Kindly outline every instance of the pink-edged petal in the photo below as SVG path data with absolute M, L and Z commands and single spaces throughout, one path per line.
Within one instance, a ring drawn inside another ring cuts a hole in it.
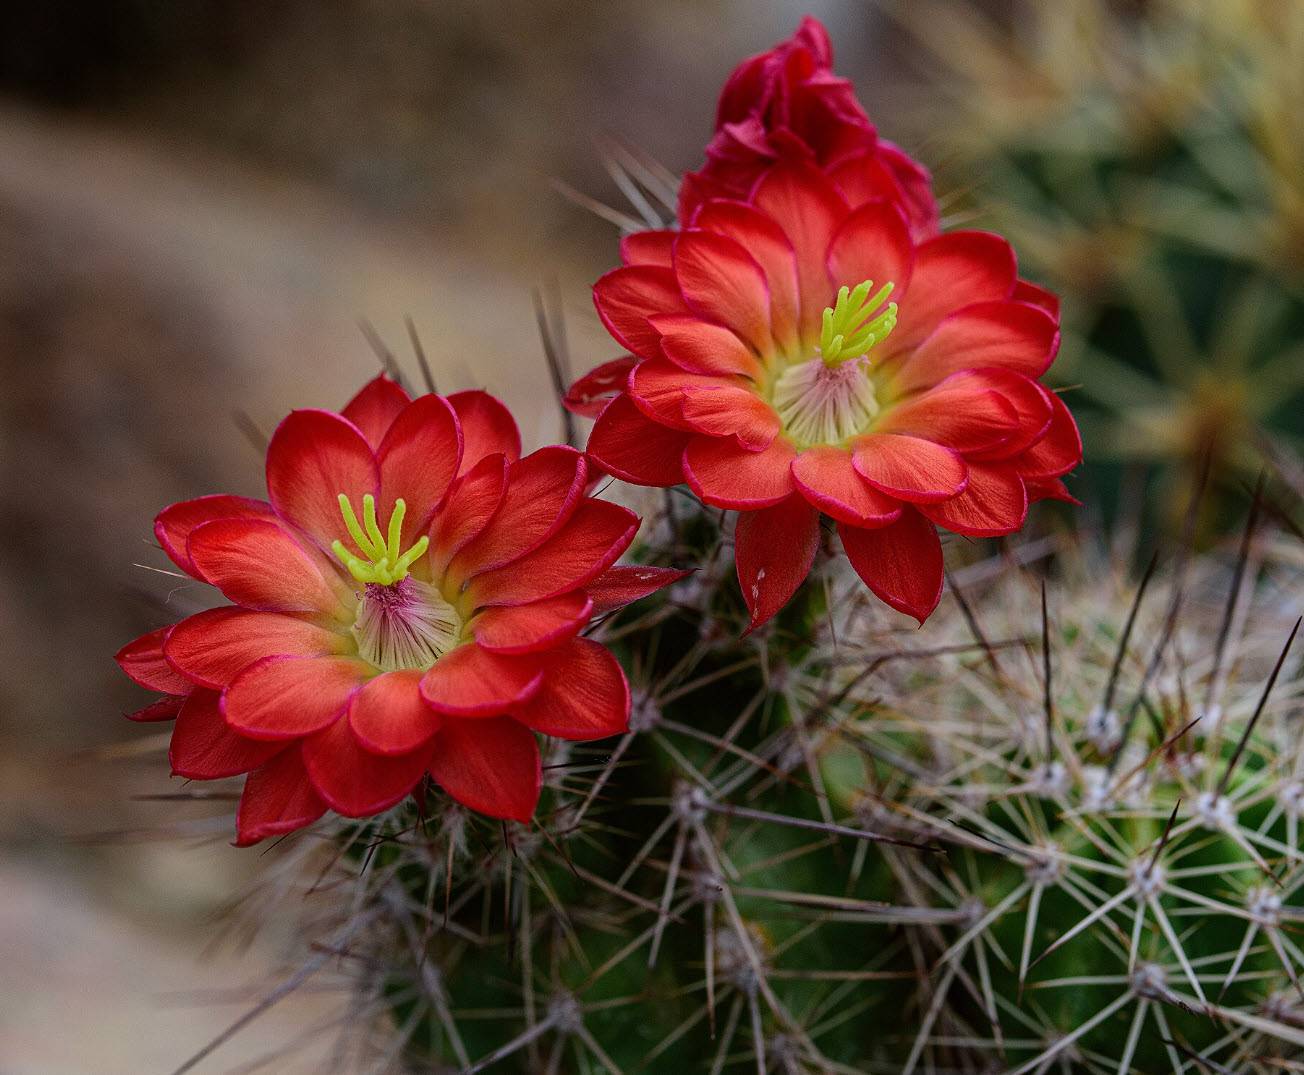
M 326 806 L 311 785 L 304 767 L 300 749 L 297 745 L 281 752 L 247 778 L 237 812 L 237 833 L 236 846 L 251 846 L 268 837 L 283 835 L 309 825 L 325 812 Z
M 798 494 L 774 506 L 762 510 L 742 512 L 738 518 L 735 533 L 735 558 L 737 575 L 750 616 L 748 631 L 754 630 L 769 620 L 785 605 L 808 575 L 819 543 L 819 513 Z
M 228 685 L 244 668 L 268 656 L 325 656 L 347 652 L 350 642 L 344 634 L 292 615 L 223 607 L 198 613 L 177 624 L 167 638 L 164 648 L 168 661 L 188 678 L 201 685 L 219 690 Z
M 1010 297 L 1018 301 L 1030 303 L 1043 309 L 1058 322 L 1060 318 L 1061 306 L 1059 296 L 1044 288 L 1025 280 L 1020 279 L 1016 283 L 1013 291 Z
M 818 446 L 803 450 L 793 462 L 792 470 L 794 479 L 803 497 L 812 505 L 836 520 L 863 527 L 884 526 L 900 516 L 902 507 L 900 502 L 869 485 L 854 468 L 850 450 L 832 446 Z
M 1022 452 L 1048 431 L 1052 417 L 1051 394 L 1041 385 L 1022 374 L 1009 369 L 987 368 L 955 375 L 945 383 L 960 377 L 999 393 L 1016 413 L 1017 430 L 997 446 L 985 452 L 976 453 L 979 459 L 1007 459 Z
M 399 384 L 382 373 L 374 378 L 342 409 L 341 414 L 360 430 L 373 448 L 378 448 L 393 421 L 411 403 L 411 397 Z
M 600 615 L 616 610 L 641 599 L 693 573 L 693 569 L 678 569 L 633 565 L 619 565 L 609 569 L 585 586 L 585 590 L 592 600 L 592 616 Z
M 577 638 L 549 653 L 543 684 L 535 695 L 513 710 L 513 716 L 524 725 L 543 734 L 576 741 L 600 739 L 627 731 L 630 708 L 629 686 L 618 662 L 607 648 L 589 639 Z
M 880 432 L 907 434 L 930 439 L 965 454 L 993 449 L 1009 441 L 1019 430 L 1019 417 L 1013 405 L 983 379 L 966 371 L 953 375 L 933 388 L 892 408 L 877 427 Z
M 459 422 L 451 405 L 442 396 L 426 395 L 414 401 L 395 418 L 377 453 L 381 482 L 377 508 L 382 525 L 387 525 L 397 499 L 404 499 L 406 509 L 402 527 L 400 547 L 405 552 L 427 528 L 432 515 L 442 502 L 459 469 L 462 453 L 462 440 Z
M 836 288 L 827 271 L 827 253 L 833 237 L 848 211 L 847 203 L 831 179 L 812 166 L 786 161 L 764 171 L 752 191 L 750 202 L 779 224 L 788 236 L 795 254 L 801 303 L 799 324 L 803 338 L 818 337 L 822 312 Z
M 885 528 L 864 529 L 838 523 L 838 532 L 849 561 L 858 575 L 877 596 L 891 607 L 918 620 L 921 625 L 937 606 L 941 596 L 943 581 L 943 563 L 941 546 L 934 526 L 915 510 L 907 507 L 898 521 Z
M 450 394 L 446 399 L 458 417 L 462 438 L 462 455 L 459 473 L 465 474 L 488 456 L 502 454 L 511 464 L 521 457 L 521 440 L 518 427 L 508 408 L 495 397 L 482 390 L 468 390 Z
M 771 348 L 770 297 L 766 275 L 750 253 L 738 242 L 716 233 L 690 229 L 680 233 L 674 247 L 674 271 L 686 304 L 695 312 L 732 330 L 760 353 L 765 354 Z
M 947 316 L 914 351 L 903 359 L 892 380 L 898 392 L 911 392 L 928 388 L 961 370 L 989 367 L 1010 369 L 1035 379 L 1049 367 L 1058 348 L 1060 335 L 1057 323 L 1042 308 L 1014 301 L 998 301 L 967 306 Z
M 688 313 L 675 273 L 671 269 L 647 265 L 618 268 L 601 277 L 594 286 L 593 297 L 599 317 L 615 340 L 628 350 L 642 357 L 653 357 L 657 352 L 659 336 L 648 322 L 648 318 L 657 314 Z
M 1063 481 L 1059 479 L 1048 479 L 1042 480 L 1023 478 L 1030 504 L 1048 499 L 1055 500 L 1080 506 L 1082 502 L 1071 494 Z
M 622 262 L 625 266 L 648 265 L 669 268 L 672 263 L 672 253 L 674 240 L 678 233 L 670 229 L 657 229 L 633 233 L 623 236 L 620 242 L 620 254 Z
M 221 519 L 275 519 L 275 514 L 270 505 L 263 501 L 244 497 L 219 494 L 173 504 L 161 512 L 155 520 L 154 531 L 161 546 L 176 565 L 191 575 L 197 575 L 197 571 L 187 552 L 187 542 L 192 531 L 203 524 Z
M 939 225 L 939 209 L 933 190 L 932 176 L 929 171 L 895 144 L 880 138 L 876 143 L 874 152 L 880 162 L 890 172 L 901 192 L 900 203 L 905 211 L 915 240 L 921 241 L 937 234 Z
M 168 695 L 136 711 L 124 714 L 125 718 L 135 722 L 144 723 L 161 722 L 175 719 L 186 700 L 186 696 L 180 695 Z
M 735 436 L 741 445 L 752 451 L 759 451 L 769 446 L 781 430 L 782 425 L 776 411 L 750 390 L 734 386 L 684 389 L 681 407 L 685 421 L 698 432 L 712 436 Z
M 538 547 L 564 527 L 583 498 L 587 479 L 587 465 L 583 454 L 563 444 L 539 449 L 509 467 L 506 489 L 499 508 L 486 527 L 466 544 L 449 568 L 452 573 L 464 578 L 508 564 Z
M 1014 468 L 1006 464 L 992 464 L 970 461 L 968 485 L 962 493 L 942 503 L 921 506 L 919 510 L 935 523 L 953 532 L 972 537 L 996 536 L 1013 532 L 1022 526 L 1027 516 L 1028 500 L 1024 486 Z
M 480 720 L 448 720 L 435 737 L 429 768 L 431 775 L 452 798 L 475 811 L 496 818 L 513 819 L 526 824 L 533 815 L 541 787 L 541 766 L 537 743 L 532 732 L 511 718 L 502 717 Z
M 483 649 L 505 654 L 520 654 L 552 649 L 576 635 L 591 620 L 593 604 L 586 592 L 577 590 L 550 599 L 517 606 L 497 606 L 486 609 L 471 620 L 470 626 L 476 640 Z
M 601 574 L 628 548 L 638 530 L 639 518 L 627 509 L 604 501 L 585 499 L 561 531 L 528 555 L 513 563 L 473 578 L 468 593 L 475 606 L 509 605 L 542 600 L 582 587 Z
M 187 694 L 195 685 L 169 663 L 165 655 L 166 638 L 173 627 L 169 626 L 146 633 L 121 648 L 115 656 L 115 660 L 124 672 L 135 682 L 145 688 L 167 694 Z
M 169 756 L 172 773 L 189 779 L 208 780 L 238 775 L 259 768 L 285 747 L 285 743 L 254 740 L 237 734 L 226 722 L 220 709 L 220 694 L 214 690 L 197 689 L 187 699 L 177 717 L 170 743 Z
M 1049 428 L 1045 434 L 1015 461 L 1018 473 L 1025 478 L 1042 480 L 1061 477 L 1082 462 L 1082 443 L 1076 423 L 1062 400 L 1053 393 L 1048 393 L 1053 412 Z
M 306 739 L 302 746 L 303 761 L 311 784 L 323 801 L 332 809 L 343 816 L 357 818 L 370 816 L 388 809 L 408 795 L 424 777 L 430 755 L 428 744 L 408 753 L 390 757 L 366 750 L 354 733 L 349 721 L 342 720 Z
M 280 523 L 267 520 L 218 520 L 199 527 L 189 536 L 188 551 L 200 577 L 216 587 L 234 603 L 258 611 L 338 614 L 341 606 L 336 580 L 324 574 L 319 559 L 304 548 Z
M 483 531 L 500 507 L 507 484 L 509 467 L 505 455 L 495 454 L 486 457 L 459 478 L 449 496 L 432 521 L 430 529 L 431 547 L 429 554 L 431 567 L 436 578 L 442 576 L 448 564 L 459 551 Z
M 856 439 L 853 450 L 853 466 L 862 477 L 880 491 L 900 500 L 916 503 L 929 503 L 945 500 L 962 492 L 967 482 L 967 469 L 964 461 L 954 450 L 922 438 L 886 433 L 875 433 Z
M 621 394 L 612 400 L 595 423 L 587 445 L 587 452 L 606 472 L 633 484 L 660 487 L 672 486 L 683 482 L 682 454 L 690 434 L 657 423 L 646 416 L 627 395 Z
M 782 347 L 790 347 L 796 343 L 798 315 L 800 304 L 795 254 L 791 243 L 781 227 L 773 219 L 746 203 L 732 200 L 712 200 L 700 207 L 692 223 L 692 227 L 722 235 L 738 243 L 751 255 L 763 272 L 768 290 L 772 334 Z
M 917 345 L 949 314 L 969 304 L 1009 298 L 1016 284 L 1016 266 L 1014 253 L 1008 242 L 998 235 L 976 231 L 954 231 L 941 235 L 922 244 L 915 251 L 914 269 L 909 290 L 900 300 L 898 324 L 890 338 L 889 349 L 893 351 Z
M 527 657 L 494 653 L 475 643 L 467 643 L 458 647 L 439 659 L 423 676 L 420 686 L 421 693 L 427 704 L 440 713 L 458 717 L 480 717 L 502 714 L 534 693 L 542 682 L 543 668 L 538 660 Z
M 382 674 L 368 681 L 351 698 L 348 708 L 348 721 L 357 740 L 366 750 L 376 754 L 394 756 L 410 754 L 428 742 L 440 725 L 440 716 L 426 704 L 420 693 L 421 670 L 405 669 Z
M 374 453 L 361 431 L 341 415 L 321 410 L 297 410 L 284 419 L 273 435 L 267 451 L 266 474 L 269 500 L 281 518 L 310 535 L 323 550 L 329 550 L 334 540 L 341 540 L 357 555 L 361 555 L 345 529 L 338 498 L 341 493 L 347 495 L 358 512 L 364 495 L 378 493 L 379 473 Z
M 661 335 L 661 355 L 675 366 L 689 373 L 728 377 L 735 375 L 756 377 L 763 368 L 753 353 L 732 330 L 719 325 L 714 325 L 693 317 L 666 315 L 652 319 L 652 324 Z
M 331 724 L 344 713 L 353 695 L 373 673 L 367 664 L 356 659 L 343 657 L 299 658 L 295 657 L 268 657 L 250 666 L 237 675 L 223 695 L 223 711 L 228 724 L 237 732 L 257 739 L 276 740 L 294 739 L 311 734 Z
M 571 385 L 563 399 L 563 403 L 567 410 L 582 417 L 597 418 L 614 397 L 622 392 L 628 380 L 629 374 L 637 360 L 631 356 L 625 356 L 600 365 L 578 379 Z
M 706 375 L 689 372 L 662 358 L 640 363 L 631 374 L 626 394 L 651 420 L 691 433 L 692 427 L 683 416 L 683 403 L 686 390 L 734 387 L 739 382 L 734 377 Z
M 787 498 L 795 488 L 791 473 L 791 464 L 797 452 L 785 438 L 777 437 L 765 450 L 754 452 L 743 448 L 730 438 L 696 436 L 689 441 L 683 456 L 684 473 L 689 485 L 698 496 L 713 506 L 749 511 L 774 505 Z
M 889 282 L 895 286 L 891 298 L 900 302 L 909 294 L 913 259 L 913 248 L 907 223 L 899 208 L 887 202 L 870 202 L 853 211 L 842 224 L 833 238 L 828 251 L 828 267 L 831 277 L 838 285 L 853 288 L 868 280 L 873 281 L 875 291 Z

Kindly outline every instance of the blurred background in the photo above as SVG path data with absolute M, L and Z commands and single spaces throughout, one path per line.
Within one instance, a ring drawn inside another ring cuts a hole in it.
M 1127 524 L 1165 528 L 1201 459 L 1213 461 L 1207 530 L 1217 533 L 1222 500 L 1239 503 L 1265 461 L 1280 500 L 1299 503 L 1304 402 L 1304 5 L 1292 0 L 808 0 L 580 0 L 486 4 L 466 0 L 103 0 L 48 0 L 0 12 L 0 649 L 0 1074 L 170 1072 L 238 1015 L 278 969 L 277 923 L 244 945 L 219 944 L 224 911 L 260 867 L 260 854 L 226 847 L 229 804 L 171 803 L 156 730 L 120 719 L 145 700 L 110 661 L 122 642 L 184 614 L 200 598 L 163 574 L 148 524 L 161 505 L 212 491 L 262 492 L 258 441 L 291 406 L 340 406 L 379 365 L 358 321 L 363 318 L 414 373 L 405 319 L 410 316 L 443 390 L 487 386 L 508 400 L 532 446 L 558 437 L 561 428 L 533 319 L 532 289 L 559 295 L 576 372 L 614 353 L 589 304 L 587 285 L 616 261 L 616 229 L 563 190 L 623 204 L 603 158 L 620 137 L 676 173 L 699 165 L 721 81 L 735 62 L 789 34 L 806 11 L 821 16 L 879 131 L 933 167 L 948 224 L 1004 230 L 1031 276 L 1065 295 L 1065 346 L 1053 376 L 1082 420 L 1090 464 L 1073 487 L 1093 521 L 1148 506 Z M 258 1065 L 261 1056 L 328 1014 L 330 995 L 297 993 L 198 1070 L 330 1071 L 311 1050 Z

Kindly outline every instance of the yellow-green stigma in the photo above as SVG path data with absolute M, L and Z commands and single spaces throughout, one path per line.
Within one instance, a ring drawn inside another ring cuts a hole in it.
M 852 290 L 845 286 L 840 288 L 835 305 L 824 310 L 820 346 L 820 355 L 826 365 L 832 367 L 851 359 L 861 357 L 890 334 L 897 322 L 897 303 L 891 302 L 877 314 L 872 313 L 886 301 L 894 288 L 893 282 L 886 283 L 870 298 L 870 292 L 874 285 L 872 280 L 866 280 Z
M 332 542 L 332 549 L 357 581 L 385 586 L 392 585 L 406 577 L 412 564 L 425 553 L 429 545 L 429 538 L 423 535 L 410 549 L 400 554 L 401 532 L 407 506 L 402 498 L 396 500 L 389 520 L 387 536 L 382 534 L 377 522 L 375 498 L 371 493 L 363 496 L 363 521 L 360 525 L 347 494 L 340 493 L 338 500 L 346 528 L 357 546 L 369 559 L 365 561 L 353 555 L 340 540 Z

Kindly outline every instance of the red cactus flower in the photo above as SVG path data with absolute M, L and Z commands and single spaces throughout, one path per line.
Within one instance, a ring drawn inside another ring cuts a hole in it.
M 683 231 L 630 235 L 622 246 L 625 264 L 594 285 L 596 310 L 615 339 L 633 353 L 578 381 L 568 399 L 582 413 L 602 407 L 587 449 L 600 466 L 624 480 L 659 487 L 686 481 L 706 504 L 739 510 L 735 561 L 754 627 L 775 614 L 805 578 L 817 547 L 821 511 L 835 520 L 848 559 L 866 584 L 886 603 L 923 621 L 938 603 L 944 570 L 935 524 L 967 536 L 1007 535 L 1023 525 L 1029 502 L 1046 497 L 1070 498 L 1059 480 L 1082 458 L 1076 424 L 1059 398 L 1037 383 L 1058 351 L 1058 307 L 1054 296 L 1018 278 L 1014 254 L 1005 240 L 993 234 L 959 230 L 916 243 L 900 207 L 883 200 L 853 205 L 828 175 L 808 165 L 779 164 L 761 178 L 748 201 L 708 199 Z
M 679 194 L 679 221 L 688 222 L 702 202 L 712 198 L 746 198 L 761 173 L 779 159 L 806 161 L 826 170 L 854 204 L 875 198 L 900 204 L 917 238 L 925 238 L 937 231 L 938 212 L 928 171 L 893 144 L 879 138 L 848 81 L 832 73 L 833 54 L 827 31 L 819 21 L 808 15 L 791 38 L 741 63 L 730 75 L 720 96 L 714 135 L 708 145 L 704 167 L 685 176 Z
M 587 461 L 570 447 L 549 447 L 521 459 L 518 427 L 501 403 L 481 391 L 411 398 L 383 376 L 369 383 L 342 412 L 296 410 L 280 424 L 267 450 L 267 501 L 220 495 L 175 504 L 158 515 L 154 533 L 177 567 L 219 590 L 231 602 L 134 640 L 116 656 L 129 677 L 166 696 L 134 716 L 143 720 L 176 719 L 169 756 L 174 774 L 198 780 L 248 774 L 237 815 L 238 845 L 303 827 L 330 809 L 349 817 L 369 816 L 397 804 L 429 774 L 456 800 L 487 815 L 528 821 L 539 797 L 541 776 L 535 732 L 581 741 L 609 736 L 626 729 L 630 697 L 624 675 L 610 652 L 579 634 L 594 615 L 649 593 L 683 573 L 611 566 L 632 541 L 639 520 L 624 508 L 586 496 Z

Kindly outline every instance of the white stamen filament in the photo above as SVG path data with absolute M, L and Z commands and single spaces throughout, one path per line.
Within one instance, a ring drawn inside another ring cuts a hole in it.
M 460 638 L 462 625 L 458 614 L 435 587 L 409 576 L 391 585 L 368 584 L 353 629 L 361 657 L 382 671 L 429 668 L 440 657 L 456 646 Z
M 863 356 L 830 367 L 819 357 L 791 366 L 780 375 L 774 386 L 772 404 L 791 440 L 800 448 L 820 444 L 838 444 L 866 430 L 879 410 L 873 380 L 868 371 L 868 359 Z

